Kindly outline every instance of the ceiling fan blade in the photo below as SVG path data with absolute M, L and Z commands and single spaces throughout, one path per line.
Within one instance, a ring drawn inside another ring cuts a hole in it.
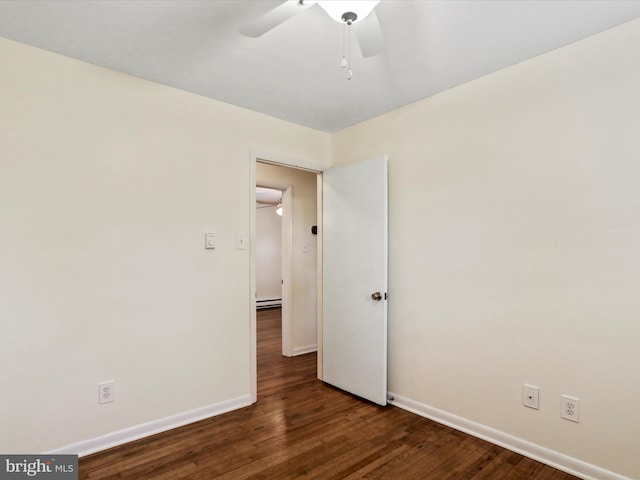
M 384 38 L 375 10 L 373 10 L 365 19 L 353 25 L 355 32 L 363 57 L 371 57 L 381 53 L 384 49 Z
M 312 4 L 303 3 L 298 0 L 287 0 L 287 1 L 257 18 L 247 23 L 238 29 L 240 33 L 250 37 L 259 37 L 310 6 Z

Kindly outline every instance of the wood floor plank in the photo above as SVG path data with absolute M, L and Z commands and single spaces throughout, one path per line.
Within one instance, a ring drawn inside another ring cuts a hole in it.
M 270 479 L 281 480 L 302 478 L 320 480 L 390 479 L 467 480 L 576 480 L 576 478 L 507 450 L 392 406 L 380 407 L 322 383 L 316 379 L 316 357 L 313 353 L 287 359 L 281 355 L 280 309 L 258 311 L 258 404 L 82 458 L 79 464 L 79 480 L 244 480 Z

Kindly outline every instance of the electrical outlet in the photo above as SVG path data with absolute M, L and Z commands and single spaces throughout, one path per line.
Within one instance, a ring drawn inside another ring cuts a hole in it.
M 539 409 L 539 388 L 535 386 L 525 384 L 523 387 L 523 402 L 524 406 L 535 409 Z
M 106 382 L 102 382 L 98 384 L 99 388 L 99 404 L 109 403 L 114 401 L 115 393 L 115 381 L 108 381 Z
M 579 399 L 563 395 L 562 394 L 562 406 L 561 417 L 568 420 L 578 423 L 579 421 L 580 407 L 580 403 Z

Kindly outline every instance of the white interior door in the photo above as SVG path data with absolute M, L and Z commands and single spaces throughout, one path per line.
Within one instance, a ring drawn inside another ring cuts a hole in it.
M 387 405 L 387 157 L 374 159 L 325 171 L 323 175 L 323 353 L 323 381 L 381 405 Z

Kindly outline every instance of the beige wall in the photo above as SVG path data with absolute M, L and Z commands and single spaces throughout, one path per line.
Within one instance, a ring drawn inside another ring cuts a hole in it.
M 640 21 L 636 21 L 451 90 L 333 135 L 333 164 L 344 164 L 385 154 L 389 154 L 390 202 L 390 248 L 389 389 L 400 395 L 635 479 L 640 477 L 639 437 L 640 425 L 638 367 L 640 359 L 640 111 Z M 582 402 L 581 422 L 577 424 L 560 419 L 560 394 L 576 395 Z M 524 382 L 540 386 L 540 411 L 522 407 L 521 387 Z
M 0 451 L 7 453 L 46 451 L 168 416 L 238 398 L 250 398 L 250 295 L 249 250 L 235 250 L 235 232 L 250 233 L 250 182 L 251 148 L 263 149 L 321 164 L 329 162 L 330 135 L 2 39 L 0 41 L 0 320 L 3 332 L 0 353 L 1 416 Z M 116 402 L 102 406 L 97 403 L 97 382 L 116 380 Z M 204 232 L 217 233 L 217 250 L 204 250 Z
M 316 180 L 317 174 L 307 171 L 257 162 L 256 167 L 256 185 L 278 188 L 283 190 L 291 186 L 292 196 L 292 271 L 293 280 L 292 291 L 291 319 L 292 329 L 292 349 L 294 353 L 307 351 L 317 345 L 317 237 L 311 234 L 311 226 L 317 224 L 317 209 Z M 306 243 L 307 249 L 302 249 Z

